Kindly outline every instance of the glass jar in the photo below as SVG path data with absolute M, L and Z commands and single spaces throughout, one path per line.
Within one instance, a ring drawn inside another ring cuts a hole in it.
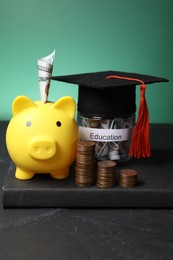
M 77 117 L 77 121 L 79 128 L 79 132 L 80 140 L 88 140 L 96 142 L 96 148 L 95 153 L 97 161 L 106 160 L 112 160 L 118 163 L 126 162 L 131 158 L 129 155 L 129 149 L 131 141 L 133 131 L 135 124 L 135 114 L 136 113 L 121 117 L 117 117 L 110 119 L 99 117 L 91 117 L 89 118 L 83 115 L 78 112 Z

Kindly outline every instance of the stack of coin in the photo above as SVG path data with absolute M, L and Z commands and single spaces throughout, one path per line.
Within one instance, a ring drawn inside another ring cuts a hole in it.
M 102 188 L 110 188 L 114 186 L 115 186 L 115 181 L 116 167 L 116 163 L 112 161 L 108 160 L 104 160 L 106 161 L 102 161 L 98 162 L 97 167 L 97 186 L 101 187 Z
M 76 185 L 81 186 L 92 186 L 94 183 L 95 162 L 95 144 L 94 142 L 86 141 L 79 141 L 77 144 L 76 164 L 75 179 L 75 181 Z
M 137 171 L 133 169 L 122 169 L 120 170 L 119 185 L 122 187 L 133 187 L 137 186 Z

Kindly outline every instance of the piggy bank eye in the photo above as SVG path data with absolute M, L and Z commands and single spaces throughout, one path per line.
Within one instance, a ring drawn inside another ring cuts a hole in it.
M 61 122 L 59 121 L 57 121 L 56 124 L 59 128 L 61 126 Z
M 27 121 L 26 124 L 27 127 L 30 127 L 32 125 L 31 121 Z

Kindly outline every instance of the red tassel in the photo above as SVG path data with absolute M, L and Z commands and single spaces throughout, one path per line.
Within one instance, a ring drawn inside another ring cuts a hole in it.
M 131 156 L 137 157 L 138 159 L 142 157 L 147 157 L 151 156 L 150 146 L 149 133 L 149 113 L 145 96 L 146 85 L 144 84 L 143 83 L 140 87 L 140 105 L 138 114 L 138 118 L 134 130 L 131 143 L 129 154 Z
M 145 95 L 146 86 L 144 82 L 138 79 L 133 78 L 129 78 L 118 76 L 109 76 L 105 78 L 115 78 L 127 80 L 136 81 L 141 83 L 140 88 L 140 104 L 139 108 L 138 117 L 133 133 L 129 154 L 130 156 L 137 157 L 138 159 L 142 157 L 147 157 L 151 156 L 150 146 L 149 133 L 149 113 L 146 100 Z

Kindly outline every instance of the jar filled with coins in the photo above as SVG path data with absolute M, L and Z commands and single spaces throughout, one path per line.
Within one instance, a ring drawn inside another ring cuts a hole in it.
M 95 141 L 95 154 L 98 161 L 106 160 L 110 160 L 115 161 L 118 163 L 122 163 L 130 160 L 129 151 L 130 144 L 135 124 L 135 113 L 126 116 L 120 117 L 109 118 L 95 117 L 87 117 L 83 115 L 78 112 L 77 120 L 79 127 L 79 132 L 80 140 Z

